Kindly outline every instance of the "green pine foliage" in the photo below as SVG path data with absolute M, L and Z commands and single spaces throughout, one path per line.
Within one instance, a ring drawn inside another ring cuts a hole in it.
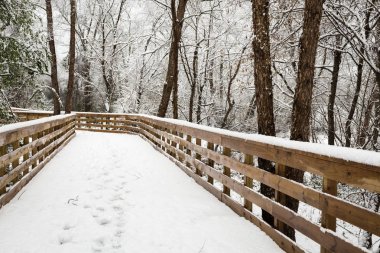
M 23 100 L 27 100 L 36 82 L 36 78 L 42 73 L 47 73 L 47 68 L 48 56 L 46 48 L 46 36 L 44 39 L 44 33 L 37 28 L 42 24 L 35 13 L 35 6 L 30 0 L 0 0 L 0 88 L 2 93 L 8 97 L 6 102 L 3 98 L 0 104 L 0 110 L 1 118 L 5 117 L 4 113 L 10 105 L 17 106 L 17 101 Z
M 34 10 L 34 5 L 27 0 L 1 0 L 0 5 L 0 79 L 2 87 L 13 85 L 17 85 L 33 78 L 37 73 L 47 72 L 47 54 L 45 48 L 45 41 L 39 32 L 35 28 L 35 23 L 37 19 Z

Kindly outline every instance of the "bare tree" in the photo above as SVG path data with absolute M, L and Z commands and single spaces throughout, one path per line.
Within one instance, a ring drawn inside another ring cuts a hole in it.
M 295 92 L 291 118 L 291 134 L 290 139 L 293 140 L 308 142 L 310 137 L 311 106 L 314 82 L 315 65 L 318 42 L 319 40 L 320 30 L 319 30 L 322 17 L 323 7 L 324 0 L 306 0 L 305 2 L 303 24 L 303 30 L 300 42 L 300 53 Z M 304 172 L 300 170 L 288 167 L 285 169 L 285 176 L 290 179 L 294 180 L 298 182 L 303 182 L 303 178 Z M 285 202 L 286 206 L 296 212 L 298 211 L 299 201 L 286 195 Z M 285 234 L 290 238 L 295 240 L 295 230 L 285 224 Z
M 65 112 L 66 114 L 71 113 L 72 109 L 73 97 L 74 82 L 75 74 L 74 76 L 75 66 L 75 46 L 76 24 L 76 0 L 70 0 L 71 11 L 70 12 L 70 39 L 69 60 L 69 75 L 67 89 L 66 101 Z
M 334 109 L 336 94 L 337 87 L 339 74 L 341 61 L 342 59 L 342 53 L 341 49 L 342 37 L 341 35 L 337 35 L 335 44 L 336 48 L 334 51 L 334 59 L 332 77 L 329 99 L 328 104 L 328 144 L 330 145 L 334 145 L 335 143 L 335 128 Z
M 264 135 L 275 136 L 275 126 L 273 110 L 273 99 L 272 80 L 271 63 L 270 46 L 269 23 L 269 0 L 252 1 L 253 21 L 254 37 L 252 45 L 253 47 L 254 69 L 255 93 L 257 109 L 257 113 L 258 133 Z M 271 161 L 260 158 L 259 157 L 258 162 L 259 167 L 265 170 L 273 173 L 275 171 Z M 274 190 L 266 185 L 261 184 L 260 191 L 266 197 L 270 198 L 274 197 Z M 268 223 L 273 226 L 274 224 L 274 217 L 264 210 L 262 210 L 262 218 Z
M 352 136 L 351 124 L 353 120 L 354 114 L 356 109 L 362 83 L 363 76 L 364 62 L 364 58 L 360 56 L 359 55 L 359 60 L 357 66 L 357 77 L 355 91 L 354 95 L 349 112 L 345 125 L 345 146 L 350 148 L 351 144 L 351 134 Z M 369 22 L 371 14 L 371 8 L 366 12 L 365 17 L 365 40 L 367 40 L 369 36 L 370 32 L 370 26 Z M 364 45 L 361 45 L 360 50 L 360 54 L 363 55 L 365 50 Z
M 46 0 L 46 7 L 47 21 L 48 41 L 50 53 L 51 55 L 50 62 L 51 74 L 50 72 L 51 80 L 51 86 L 53 90 L 54 111 L 54 115 L 56 115 L 60 114 L 60 110 L 61 110 L 60 106 L 59 89 L 58 77 L 57 64 L 57 59 L 55 47 L 54 31 L 53 26 L 53 22 L 52 9 L 51 0 Z
M 173 91 L 173 118 L 178 118 L 178 61 L 179 49 L 185 12 L 186 8 L 187 0 L 179 0 L 178 6 L 176 9 L 176 0 L 171 0 L 171 5 L 170 5 L 172 24 L 171 44 L 170 48 L 169 57 L 168 67 L 161 100 L 157 114 L 160 117 L 165 117 L 167 110 L 171 94 Z

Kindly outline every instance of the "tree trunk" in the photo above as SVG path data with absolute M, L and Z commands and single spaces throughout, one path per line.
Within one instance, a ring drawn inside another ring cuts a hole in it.
M 351 124 L 356 108 L 362 83 L 364 61 L 362 57 L 360 57 L 357 67 L 357 75 L 356 86 L 354 96 L 351 105 L 348 117 L 347 118 L 345 125 L 345 146 L 350 148 L 351 144 L 351 137 L 352 133 L 351 128 Z M 361 49 L 361 52 L 364 53 L 364 49 Z
M 256 94 L 253 95 L 251 99 L 249 104 L 247 112 L 245 118 L 245 120 L 247 120 L 252 117 L 254 116 L 256 105 Z
M 351 137 L 352 133 L 351 129 L 351 125 L 356 108 L 359 96 L 362 83 L 363 70 L 364 64 L 364 59 L 361 55 L 357 66 L 357 78 L 355 92 L 354 97 L 352 101 L 348 117 L 347 118 L 345 125 L 345 146 L 350 148 L 351 144 Z M 367 11 L 365 19 L 365 38 L 368 39 L 370 32 L 369 22 L 370 18 L 371 11 Z M 360 54 L 363 55 L 365 51 L 365 49 L 363 45 L 362 45 L 360 49 Z
M 369 101 L 367 105 L 364 113 L 364 117 L 357 139 L 357 146 L 360 148 L 365 149 L 366 143 L 366 137 L 368 136 L 368 132 L 370 123 L 371 115 L 375 101 L 375 96 L 376 90 L 373 90 L 368 100 Z
M 199 87 L 198 94 L 197 102 L 196 119 L 196 123 L 198 123 L 199 124 L 201 120 L 201 111 L 202 97 L 204 85 L 200 85 Z
M 376 151 L 379 151 L 379 147 L 378 140 L 380 128 L 380 73 L 379 71 L 375 71 L 375 77 L 377 88 L 376 86 L 375 93 L 375 104 L 374 102 L 375 110 L 375 115 L 374 126 L 372 142 L 373 149 Z M 380 22 L 377 22 L 375 29 L 375 32 L 376 48 L 374 48 L 377 69 L 378 68 L 379 70 L 380 66 Z M 374 6 L 378 6 L 378 0 L 374 0 L 373 2 Z
M 194 51 L 193 58 L 193 76 L 191 84 L 191 90 L 189 104 L 189 122 L 193 122 L 193 115 L 194 101 L 196 88 L 198 77 L 198 56 L 199 44 L 201 43 L 197 43 L 197 45 Z
M 219 100 L 221 105 L 223 102 L 224 88 L 224 84 L 223 80 L 224 80 L 223 76 L 224 68 L 224 57 L 222 50 L 221 53 L 220 51 L 221 55 L 219 70 Z
M 75 75 L 74 77 L 75 65 L 75 39 L 76 29 L 75 31 L 76 25 L 76 0 L 70 0 L 71 9 L 70 20 L 70 39 L 69 60 L 69 74 L 67 90 L 66 101 L 65 113 L 67 114 L 71 113 L 72 109 L 73 97 L 74 81 Z
M 85 54 L 83 61 L 82 72 L 83 83 L 84 87 L 84 111 L 89 112 L 93 111 L 92 98 L 93 89 L 90 79 L 91 81 L 90 74 L 90 70 L 91 66 L 89 60 Z
M 312 102 L 313 81 L 315 72 L 315 63 L 320 32 L 319 29 L 322 16 L 324 0 L 306 0 L 304 12 L 303 30 L 300 41 L 300 53 L 295 92 L 291 118 L 291 134 L 290 139 L 293 140 L 308 142 L 310 133 L 311 106 Z M 293 168 L 287 167 L 285 170 L 285 176 L 289 179 L 299 182 L 303 182 L 303 178 L 304 172 Z M 286 195 L 285 202 L 287 207 L 296 212 L 298 211 L 299 201 Z M 294 241 L 295 239 L 295 230 L 285 224 L 285 234 Z
M 379 147 L 378 141 L 380 128 L 380 73 L 376 72 L 376 84 L 377 86 L 375 90 L 375 104 L 374 102 L 375 110 L 374 108 L 375 113 L 374 126 L 372 138 L 372 146 L 375 151 L 379 151 L 380 148 Z M 379 56 L 379 63 L 380 61 L 380 54 Z M 380 67 L 380 62 L 379 65 Z
M 158 111 L 157 116 L 161 117 L 165 117 L 170 99 L 171 94 L 174 87 L 173 110 L 173 116 L 178 115 L 178 107 L 177 103 L 178 99 L 177 95 L 178 85 L 178 54 L 180 41 L 182 32 L 183 20 L 186 8 L 187 0 L 179 0 L 178 9 L 175 8 L 176 4 L 176 0 L 171 0 L 172 32 L 172 38 L 169 56 L 168 68 L 166 78 L 166 80 L 164 84 L 162 96 Z
M 253 21 L 253 27 L 255 35 L 253 40 L 254 72 L 255 89 L 257 110 L 258 133 L 264 135 L 275 136 L 275 126 L 273 110 L 273 97 L 272 82 L 271 63 L 270 46 L 269 23 L 269 0 L 252 1 Z M 259 168 L 274 173 L 274 167 L 271 161 L 259 158 L 258 161 Z M 261 183 L 260 191 L 263 195 L 269 198 L 274 198 L 274 190 L 266 185 Z M 262 219 L 272 226 L 274 225 L 274 217 L 264 210 L 262 210 Z
M 341 59 L 342 61 L 342 53 L 340 50 L 342 39 L 341 35 L 336 36 L 336 49 L 334 52 L 334 59 L 332 77 L 329 99 L 328 104 L 328 144 L 330 145 L 334 145 L 335 143 L 335 130 L 334 111 L 334 107 L 336 95 L 337 86 L 339 74 Z
M 51 86 L 53 90 L 54 114 L 55 115 L 59 115 L 61 110 L 60 105 L 59 96 L 59 89 L 57 65 L 57 60 L 55 46 L 54 32 L 52 11 L 51 0 L 46 0 L 47 25 L 48 35 L 48 40 L 49 48 L 51 55 Z
M 177 81 L 174 83 L 173 88 L 173 98 L 172 103 L 173 117 L 174 119 L 178 119 L 178 77 L 177 77 Z M 178 69 L 177 71 L 177 75 L 178 75 Z

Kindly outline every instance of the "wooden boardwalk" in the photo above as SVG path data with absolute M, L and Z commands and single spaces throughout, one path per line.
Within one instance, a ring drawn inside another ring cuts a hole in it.
M 356 244 L 356 239 L 349 241 L 336 232 L 338 219 L 353 227 L 380 237 L 380 214 L 357 205 L 339 197 L 338 184 L 342 183 L 347 188 L 380 194 L 380 154 L 375 152 L 301 142 L 296 142 L 273 137 L 245 134 L 192 124 L 184 121 L 165 119 L 144 115 L 95 113 L 76 113 L 68 115 L 50 117 L 50 112 L 39 112 L 17 111 L 18 116 L 26 122 L 0 128 L 0 207 L 9 202 L 66 144 L 75 139 L 75 133 L 79 130 L 137 135 L 148 143 L 174 163 L 195 181 L 238 214 L 257 226 L 275 241 L 279 247 L 287 252 L 306 252 L 299 243 L 290 240 L 282 232 L 287 225 L 319 245 L 321 252 L 368 252 Z M 322 190 L 314 189 L 293 181 L 285 177 L 286 166 L 321 177 Z M 302 216 L 284 206 L 287 195 L 321 212 L 321 222 L 314 222 L 308 217 Z M 276 168 L 275 174 L 257 168 L 257 157 L 271 161 Z M 273 199 L 264 196 L 252 187 L 263 183 L 276 191 Z M 274 217 L 275 223 L 273 227 L 264 222 L 257 212 L 252 212 L 253 207 L 264 210 Z M 139 156 L 145 157 L 145 152 L 141 149 Z M 122 152 L 122 148 L 113 153 Z M 29 121 L 36 118 L 41 119 Z M 239 199 L 233 198 L 237 195 Z
M 138 136 L 116 134 L 83 132 L 78 131 L 76 137 L 57 155 L 44 168 L 10 203 L 0 210 L 0 243 L 2 252 L 71 252 L 75 253 L 98 252 L 139 252 L 186 253 L 201 252 L 228 253 L 232 252 L 251 253 L 283 252 L 270 237 L 246 220 L 238 215 L 203 189 L 171 162 Z

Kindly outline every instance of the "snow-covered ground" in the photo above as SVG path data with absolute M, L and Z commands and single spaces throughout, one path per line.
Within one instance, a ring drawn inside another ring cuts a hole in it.
M 160 252 L 164 253 L 173 252 L 209 253 L 236 252 L 242 253 L 247 252 L 283 252 L 272 240 L 256 227 L 236 214 L 197 184 L 166 158 L 138 136 L 128 135 L 82 132 L 78 131 L 76 136 L 11 202 L 0 210 L 0 242 L 1 252 L 69 252 L 73 253 L 100 252 Z

